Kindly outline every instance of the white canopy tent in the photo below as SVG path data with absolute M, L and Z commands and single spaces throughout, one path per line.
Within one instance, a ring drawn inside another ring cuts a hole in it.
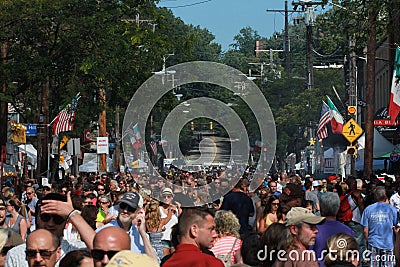
M 34 169 L 36 169 L 37 163 L 37 151 L 33 145 L 31 144 L 22 144 L 18 146 L 20 152 L 26 153 L 27 158 L 27 162 L 31 164 L 32 165 Z
M 96 172 L 98 171 L 99 163 L 98 157 L 95 158 L 79 166 L 79 172 L 87 172 L 85 173 L 92 172 Z M 112 163 L 112 159 L 107 157 L 107 167 L 108 171 L 111 171 L 113 168 Z
M 382 155 L 390 152 L 395 150 L 396 146 L 391 143 L 374 128 L 374 135 L 373 154 L 373 158 L 376 158 Z M 365 133 L 357 140 L 358 142 L 358 153 L 356 161 L 355 169 L 358 170 L 363 170 L 364 166 L 364 159 L 365 137 Z M 384 159 L 374 159 L 372 168 L 375 170 L 384 169 Z

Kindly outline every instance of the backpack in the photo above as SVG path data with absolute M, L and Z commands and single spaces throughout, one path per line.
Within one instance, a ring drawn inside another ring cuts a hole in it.
M 234 264 L 231 260 L 232 253 L 236 244 L 237 240 L 237 238 L 236 238 L 230 251 L 228 254 L 220 254 L 215 257 L 219 259 L 223 262 L 223 263 L 225 267 L 229 267 L 233 265 Z
M 337 220 L 343 223 L 352 221 L 353 216 L 353 212 L 357 207 L 357 206 L 354 208 L 352 210 L 348 199 L 351 195 L 351 193 L 349 193 L 343 196 L 340 196 L 340 202 L 339 209 L 337 215 Z

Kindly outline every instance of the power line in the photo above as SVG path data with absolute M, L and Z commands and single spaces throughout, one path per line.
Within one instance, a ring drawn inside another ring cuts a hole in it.
M 213 1 L 211 0 L 206 0 L 202 1 L 190 4 L 183 5 L 170 7 L 164 7 L 167 8 L 171 9 L 176 8 L 180 8 L 193 6 L 209 2 Z

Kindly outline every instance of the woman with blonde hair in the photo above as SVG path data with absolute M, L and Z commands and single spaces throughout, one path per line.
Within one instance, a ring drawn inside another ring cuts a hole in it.
M 25 241 L 28 229 L 29 228 L 28 223 L 25 216 L 26 216 L 26 210 L 24 205 L 17 199 L 12 199 L 7 201 L 7 211 L 9 214 L 6 218 L 5 222 L 8 227 L 9 228 L 20 234 L 23 241 Z M 21 211 L 25 213 L 21 214 Z
M 27 198 L 24 204 L 26 205 L 28 212 L 29 219 L 30 225 L 30 231 L 34 231 L 36 227 L 36 221 L 35 217 L 36 211 L 35 211 L 38 200 L 37 196 L 33 187 L 27 187 L 26 192 L 26 196 Z
M 332 235 L 327 241 L 326 246 L 327 253 L 324 259 L 324 262 L 327 267 L 349 267 L 358 266 L 360 258 L 359 251 L 359 245 L 355 239 L 349 235 L 342 233 Z
M 159 207 L 159 203 L 157 200 L 151 199 L 145 207 L 145 221 L 148 235 L 149 235 L 150 242 L 160 260 L 164 257 L 164 250 L 163 245 L 161 240 L 163 235 L 163 230 L 165 229 L 164 225 L 164 221 L 161 217 L 161 213 Z
M 214 220 L 216 225 L 216 231 L 218 236 L 213 246 L 210 250 L 213 252 L 216 257 L 223 261 L 226 265 L 239 263 L 243 263 L 241 254 L 242 240 L 240 239 L 239 232 L 240 226 L 238 218 L 230 211 L 220 210 L 216 212 Z
M 180 213 L 181 207 L 173 204 L 174 193 L 171 188 L 164 188 L 161 194 L 161 198 L 159 207 L 159 211 L 161 215 L 162 223 L 165 227 L 163 230 L 162 242 L 164 247 L 164 257 L 174 252 L 176 250 L 172 244 L 171 239 L 172 227 L 178 223 L 178 217 Z

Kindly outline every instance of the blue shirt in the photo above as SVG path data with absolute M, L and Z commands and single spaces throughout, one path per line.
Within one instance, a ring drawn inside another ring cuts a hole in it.
M 326 222 L 325 223 L 320 225 L 316 225 L 318 232 L 316 236 L 315 243 L 314 245 L 309 248 L 310 249 L 315 251 L 319 267 L 325 267 L 324 260 L 325 255 L 326 257 L 326 242 L 328 238 L 335 234 L 340 233 L 344 233 L 354 237 L 353 233 L 350 227 L 349 227 L 338 221 L 334 220 L 326 220 Z
M 398 221 L 398 216 L 397 209 L 393 206 L 384 202 L 377 202 L 367 207 L 362 214 L 361 223 L 364 227 L 368 227 L 368 243 L 372 246 L 381 249 L 393 249 L 394 245 L 393 226 L 397 225 Z
M 133 224 L 132 223 L 130 230 L 127 232 L 130 237 L 131 241 L 131 251 L 142 254 L 146 254 L 143 240 L 139 232 L 137 227 Z M 116 219 L 105 225 L 97 229 L 96 228 L 96 233 L 103 229 L 107 227 L 114 226 L 120 228 L 121 228 L 118 223 L 118 219 Z

